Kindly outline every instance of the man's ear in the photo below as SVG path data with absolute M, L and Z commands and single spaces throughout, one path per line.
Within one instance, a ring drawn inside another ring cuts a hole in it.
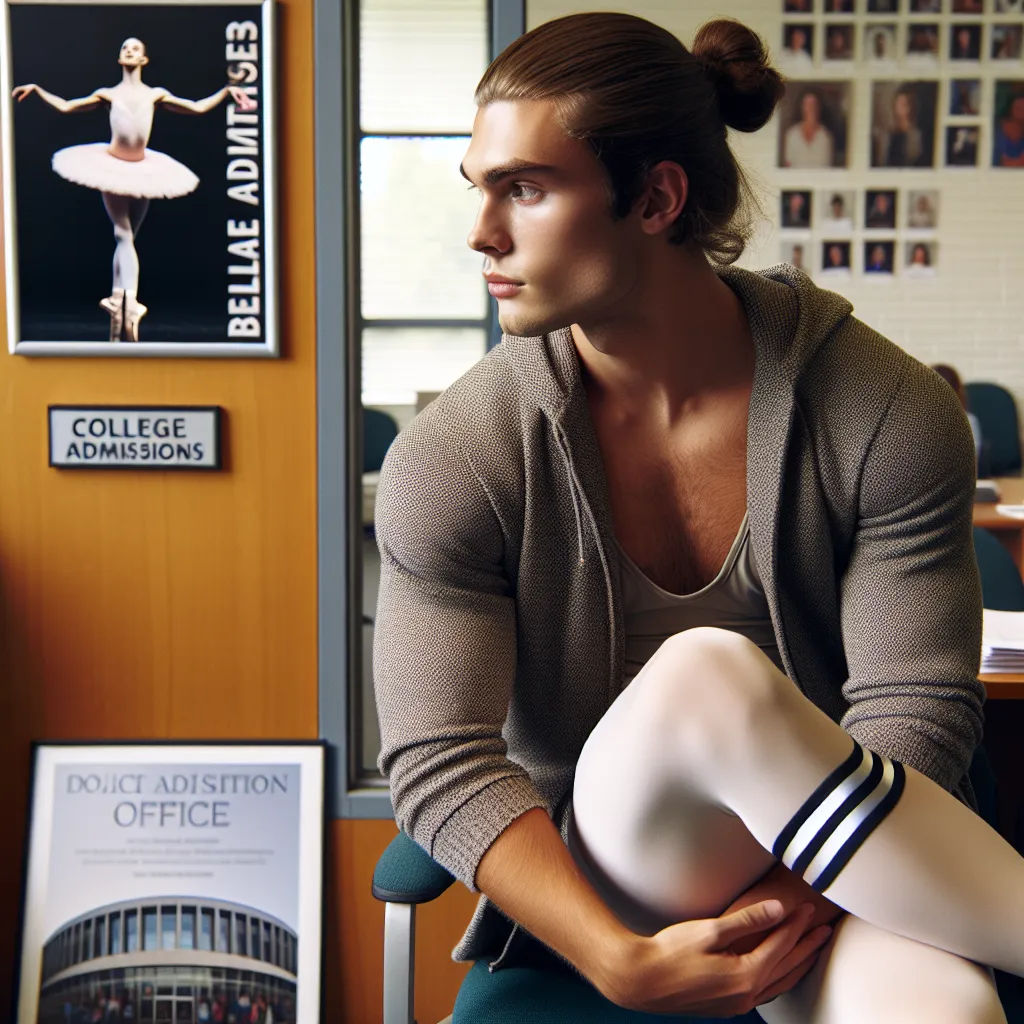
M 662 161 L 651 169 L 648 175 L 646 187 L 641 200 L 641 226 L 646 234 L 657 234 L 670 228 L 676 221 L 685 207 L 688 197 L 688 177 L 682 167 L 674 161 Z

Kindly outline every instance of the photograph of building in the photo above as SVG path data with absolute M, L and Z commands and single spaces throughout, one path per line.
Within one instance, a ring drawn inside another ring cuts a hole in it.
M 247 906 L 209 899 L 161 897 L 157 899 L 136 899 L 103 906 L 69 921 L 46 942 L 43 951 L 39 1024 L 76 1024 L 87 1021 L 191 1024 L 257 1020 L 262 1024 L 295 1024 L 298 950 L 296 934 L 278 919 Z

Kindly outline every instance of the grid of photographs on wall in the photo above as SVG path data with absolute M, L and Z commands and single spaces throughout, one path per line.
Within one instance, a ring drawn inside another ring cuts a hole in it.
M 937 235 L 940 213 L 940 192 L 936 189 L 881 187 L 855 191 L 839 187 L 826 189 L 786 189 L 781 192 L 780 225 L 782 260 L 806 272 L 829 278 L 851 278 L 856 272 L 877 280 L 891 279 L 898 273 L 911 278 L 931 278 L 937 273 L 939 246 Z
M 939 169 L 1024 167 L 1024 0 L 781 0 L 783 21 L 775 53 L 790 83 L 779 113 L 778 167 L 797 170 L 862 169 Z M 815 274 L 882 278 L 934 276 L 938 260 L 938 189 L 901 189 L 888 184 L 855 193 L 839 179 L 832 188 L 814 190 L 797 181 L 783 190 L 780 220 L 783 258 Z M 868 138 L 850 138 L 853 94 L 868 105 Z

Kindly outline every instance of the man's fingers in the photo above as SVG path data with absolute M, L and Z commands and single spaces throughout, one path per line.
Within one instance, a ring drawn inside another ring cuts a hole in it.
M 767 930 L 780 922 L 784 914 L 784 908 L 780 900 L 768 899 L 719 918 L 715 922 L 715 948 L 723 948 L 735 941 L 750 934 Z
M 817 961 L 817 952 L 815 952 L 787 974 L 773 983 L 757 994 L 754 1005 L 760 1006 L 789 991 L 797 985 L 815 965 Z
M 813 905 L 801 904 L 780 924 L 766 935 L 764 939 L 752 950 L 741 958 L 753 973 L 761 975 L 763 985 L 778 964 L 795 949 L 814 911 Z
M 825 948 L 831 939 L 833 929 L 827 926 L 822 926 L 809 933 L 797 946 L 792 953 L 781 962 L 775 976 L 771 978 L 757 997 L 757 1005 L 764 1003 L 793 988 L 811 969 L 817 962 L 821 955 L 829 955 Z
M 813 963 L 816 957 L 831 938 L 832 930 L 829 926 L 821 926 L 804 935 L 789 954 L 783 957 L 775 966 L 769 974 L 765 983 L 765 987 L 771 986 L 799 967 L 806 961 Z

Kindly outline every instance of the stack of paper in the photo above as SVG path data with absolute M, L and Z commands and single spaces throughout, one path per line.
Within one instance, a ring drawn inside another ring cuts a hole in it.
M 981 673 L 1024 673 L 1024 612 L 995 611 L 986 608 L 983 613 L 983 629 Z
M 977 503 L 995 503 L 1000 501 L 1002 493 L 997 481 L 990 479 L 978 479 L 976 482 L 976 488 L 974 501 Z

